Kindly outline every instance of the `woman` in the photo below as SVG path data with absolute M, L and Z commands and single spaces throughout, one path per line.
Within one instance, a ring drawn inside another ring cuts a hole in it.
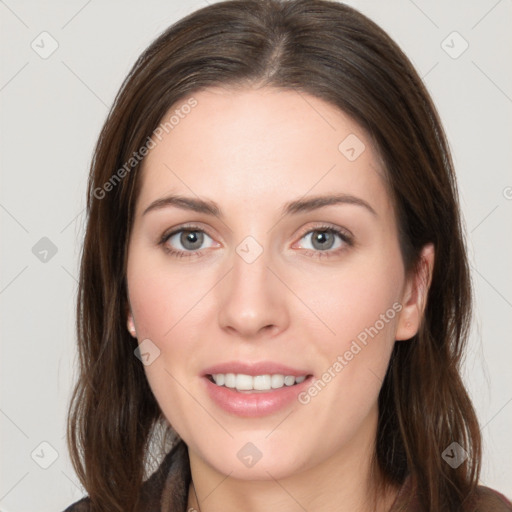
M 384 31 L 351 7 L 328 1 L 241 0 L 217 3 L 191 14 L 167 30 L 142 54 L 124 83 L 99 138 L 89 180 L 88 221 L 82 258 L 78 304 L 78 333 L 81 373 L 70 408 L 68 440 L 74 466 L 89 496 L 66 510 L 129 511 L 407 511 L 512 510 L 510 502 L 498 492 L 478 485 L 481 454 L 480 426 L 458 371 L 470 318 L 470 285 L 452 161 L 436 109 L 411 63 Z

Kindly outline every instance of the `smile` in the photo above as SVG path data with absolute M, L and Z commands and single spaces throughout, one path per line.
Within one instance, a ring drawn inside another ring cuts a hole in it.
M 286 386 L 293 386 L 301 383 L 306 379 L 307 375 L 298 376 L 279 374 L 268 374 L 252 376 L 247 374 L 221 373 L 210 375 L 207 377 L 218 386 L 222 386 L 240 391 L 269 391 L 282 388 Z

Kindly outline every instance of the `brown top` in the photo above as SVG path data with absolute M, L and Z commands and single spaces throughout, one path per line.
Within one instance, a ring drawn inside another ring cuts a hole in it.
M 142 491 L 142 503 L 139 509 L 140 512 L 186 512 L 188 492 L 191 477 L 187 446 L 180 440 L 166 456 L 158 468 L 144 484 Z M 470 510 L 476 512 L 512 512 L 512 503 L 503 495 L 485 486 L 478 486 L 476 495 L 472 498 Z M 390 512 L 421 512 L 420 506 L 415 496 L 411 494 L 411 479 L 407 477 L 389 511 Z M 86 497 L 69 506 L 64 512 L 90 512 L 90 498 Z

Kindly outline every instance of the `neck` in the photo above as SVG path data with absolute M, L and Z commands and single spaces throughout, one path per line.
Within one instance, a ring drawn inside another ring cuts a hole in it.
M 218 510 L 225 512 L 233 512 L 243 510 L 247 512 L 295 512 L 300 509 L 312 512 L 323 512 L 332 511 L 335 502 L 337 512 L 386 512 L 390 509 L 398 491 L 396 487 L 389 487 L 380 491 L 378 485 L 381 475 L 372 471 L 371 461 L 374 450 L 374 442 L 361 443 L 362 439 L 353 439 L 345 447 L 313 467 L 280 479 L 244 480 L 227 476 L 219 472 L 189 449 L 192 479 L 192 483 L 189 489 L 187 511 L 208 512 Z M 376 423 L 371 431 L 362 434 L 370 440 L 375 439 Z

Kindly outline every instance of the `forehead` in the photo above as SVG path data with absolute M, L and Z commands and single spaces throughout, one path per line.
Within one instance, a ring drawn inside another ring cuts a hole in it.
M 258 89 L 236 89 L 212 88 L 201 91 L 176 103 L 164 117 L 161 126 L 172 118 L 166 130 L 160 130 L 158 137 L 153 136 L 155 145 L 143 161 L 139 202 L 140 207 L 170 191 L 212 198 L 220 203 L 231 203 L 248 208 L 274 207 L 278 204 L 311 193 L 318 194 L 336 192 L 359 195 L 380 210 L 389 208 L 389 200 L 377 154 L 366 133 L 355 121 L 334 106 L 314 96 L 293 90 L 270 88 Z

